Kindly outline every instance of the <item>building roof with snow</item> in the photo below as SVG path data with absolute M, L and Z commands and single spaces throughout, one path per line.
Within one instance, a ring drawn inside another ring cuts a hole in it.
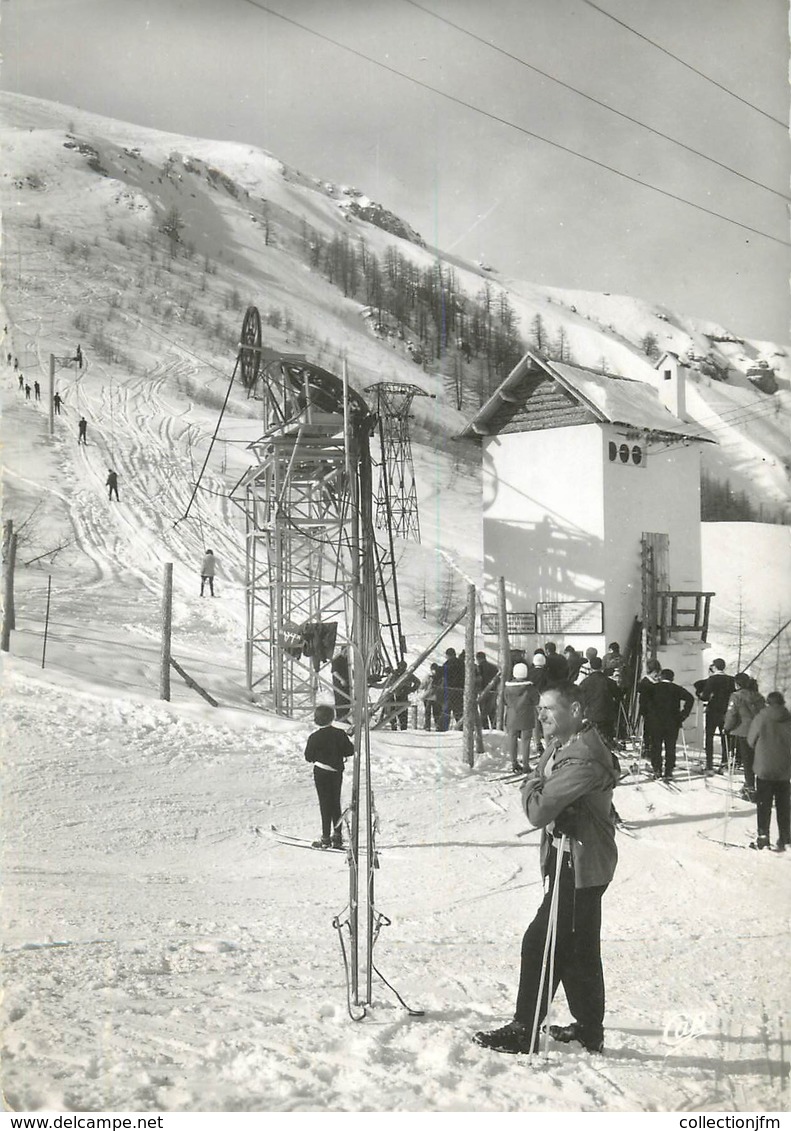
M 486 437 L 502 433 L 527 431 L 593 423 L 607 423 L 641 431 L 660 438 L 684 438 L 689 440 L 713 442 L 700 428 L 691 426 L 672 414 L 663 406 L 655 389 L 645 382 L 606 374 L 577 366 L 551 360 L 529 350 L 460 434 L 466 437 Z

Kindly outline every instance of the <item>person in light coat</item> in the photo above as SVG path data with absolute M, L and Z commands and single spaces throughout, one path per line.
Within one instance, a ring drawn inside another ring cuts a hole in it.
M 533 683 L 529 681 L 527 666 L 521 662 L 514 665 L 512 679 L 506 682 L 504 690 L 505 704 L 505 727 L 508 738 L 508 747 L 512 771 L 529 770 L 531 738 L 536 721 L 536 710 L 539 700 L 539 693 Z
M 755 801 L 754 751 L 748 740 L 750 726 L 753 720 L 766 703 L 760 694 L 752 678 L 741 671 L 734 678 L 736 689 L 729 700 L 724 722 L 724 729 L 735 746 L 737 763 L 741 763 L 745 780 L 742 795 L 746 800 Z
M 754 749 L 754 768 L 756 780 L 757 808 L 757 849 L 769 846 L 772 805 L 775 805 L 779 836 L 777 846 L 782 852 L 791 842 L 791 715 L 786 707 L 783 695 L 775 690 L 767 695 L 766 704 L 749 725 L 748 740 Z
M 211 597 L 215 597 L 214 586 L 214 581 L 216 565 L 215 557 L 212 550 L 206 549 L 201 566 L 201 583 L 200 596 L 203 597 L 206 584 L 208 583 Z
M 539 1030 L 555 990 L 542 975 L 554 886 L 558 885 L 554 980 L 563 985 L 573 1023 L 549 1028 L 550 1036 L 561 1043 L 577 1042 L 590 1052 L 602 1051 L 605 992 L 600 943 L 602 897 L 613 878 L 618 861 L 611 797 L 618 778 L 617 761 L 595 729 L 584 721 L 580 690 L 569 683 L 542 692 L 539 709 L 548 746 L 533 772 L 522 786 L 522 803 L 531 825 L 542 829 L 540 859 L 545 895 L 536 915 L 526 931 L 522 943 L 520 977 L 513 1020 L 501 1028 L 473 1035 L 475 1043 L 496 1053 L 529 1054 L 537 1051 Z

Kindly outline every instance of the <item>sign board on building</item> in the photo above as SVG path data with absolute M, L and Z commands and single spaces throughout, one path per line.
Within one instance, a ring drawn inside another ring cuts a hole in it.
M 530 635 L 536 633 L 536 615 L 531 612 L 507 612 L 507 630 L 509 637 L 513 635 Z M 499 616 L 497 612 L 481 613 L 481 633 L 485 635 L 499 635 Z
M 595 635 L 603 633 L 603 601 L 569 601 L 567 602 L 541 602 L 536 604 L 536 616 L 539 634 L 548 636 L 572 634 L 581 635 Z

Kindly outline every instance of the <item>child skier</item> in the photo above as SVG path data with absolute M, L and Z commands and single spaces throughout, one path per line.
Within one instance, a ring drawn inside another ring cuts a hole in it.
M 314 713 L 314 721 L 319 729 L 309 735 L 305 750 L 305 760 L 314 764 L 314 780 L 318 797 L 322 824 L 322 838 L 313 843 L 314 848 L 343 848 L 341 821 L 341 793 L 345 759 L 354 755 L 354 747 L 347 733 L 332 725 L 335 715 L 334 707 L 327 705 L 318 705 Z

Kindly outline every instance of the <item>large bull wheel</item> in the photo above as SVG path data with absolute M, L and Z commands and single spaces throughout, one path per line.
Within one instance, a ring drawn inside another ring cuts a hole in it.
M 261 347 L 262 339 L 260 314 L 257 308 L 251 305 L 247 308 L 242 325 L 240 349 L 240 360 L 243 384 L 249 389 L 255 385 L 259 373 L 261 362 Z

